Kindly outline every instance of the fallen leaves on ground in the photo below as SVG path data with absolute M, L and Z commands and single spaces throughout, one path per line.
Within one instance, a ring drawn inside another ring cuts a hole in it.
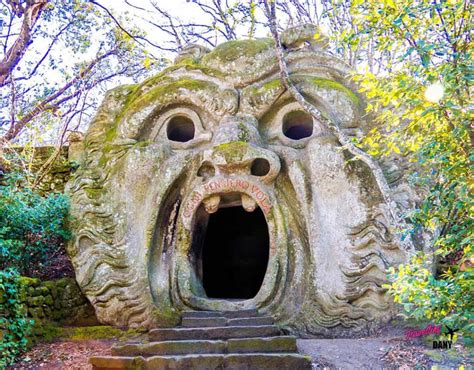
M 385 362 L 391 366 L 399 367 L 401 369 L 411 369 L 418 366 L 424 367 L 429 363 L 429 359 L 424 353 L 424 348 L 407 342 L 403 342 L 395 345 L 388 350 L 380 359 Z
M 48 343 L 39 343 L 21 357 L 21 361 L 11 368 L 13 369 L 93 369 L 89 364 L 89 357 L 97 355 L 111 355 L 110 348 L 114 342 L 110 340 L 87 340 L 83 341 L 68 341 Z

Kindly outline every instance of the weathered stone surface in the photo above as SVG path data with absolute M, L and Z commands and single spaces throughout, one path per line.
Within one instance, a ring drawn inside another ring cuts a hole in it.
M 266 325 L 264 326 L 251 326 L 219 327 L 186 328 L 153 329 L 149 333 L 150 340 L 154 341 L 173 340 L 200 339 L 217 339 L 240 338 L 257 337 L 277 335 L 280 333 L 278 327 L 271 325 Z
M 229 327 L 209 328 L 205 327 L 195 328 L 157 329 L 149 332 L 149 338 L 152 342 L 142 343 L 135 342 L 112 346 L 113 357 L 92 357 L 91 362 L 95 368 L 106 368 L 110 366 L 123 369 L 135 366 L 139 368 L 232 368 L 254 369 L 269 368 L 311 368 L 310 359 L 297 355 L 296 336 L 281 336 L 280 330 L 274 326 L 263 326 L 259 327 L 251 326 L 241 327 Z M 204 320 L 215 319 L 217 318 L 202 318 Z
M 76 270 L 78 283 L 96 309 L 99 321 L 121 326 L 160 327 L 177 325 L 182 311 L 236 311 L 256 309 L 275 318 L 275 322 L 300 335 L 348 336 L 366 333 L 392 317 L 393 310 L 383 287 L 387 268 L 406 260 L 407 254 L 397 243 L 379 190 L 369 169 L 361 162 L 350 158 L 324 124 L 330 119 L 350 136 L 359 136 L 371 128 L 371 123 L 364 120 L 364 101 L 347 77 L 347 67 L 324 50 L 304 47 L 310 26 L 284 38 L 290 47 L 286 55 L 292 81 L 320 112 L 320 118 L 308 117 L 281 84 L 272 40 L 264 39 L 227 42 L 210 51 L 193 48 L 174 65 L 140 84 L 119 87 L 108 93 L 85 137 L 80 166 L 67 187 L 71 195 L 75 237 L 67 248 Z M 201 238 L 210 215 L 225 207 L 242 207 L 250 213 L 260 208 L 268 228 L 268 263 L 262 284 L 255 296 L 239 300 L 217 299 L 208 296 L 203 282 Z M 197 317 L 213 317 L 212 313 L 204 313 Z
M 274 321 L 273 317 L 267 316 L 260 316 L 262 317 L 248 318 L 245 317 L 243 318 L 228 319 L 227 324 L 229 326 L 240 326 L 251 325 L 249 326 L 256 325 L 273 325 Z
M 262 353 L 283 352 L 297 352 L 296 341 L 296 337 L 290 336 L 278 336 L 276 337 L 263 337 L 220 340 L 189 340 L 167 341 L 144 343 L 129 343 L 121 345 L 116 345 L 112 347 L 112 354 L 115 356 L 122 356 L 126 357 L 135 356 L 171 355 L 194 354 L 210 354 L 217 353 L 221 354 L 228 353 L 253 353 L 258 352 Z
M 48 326 L 45 322 L 70 325 L 87 325 L 96 324 L 97 322 L 93 308 L 81 292 L 74 278 L 65 278 L 48 281 L 43 281 L 26 277 L 20 278 L 20 299 L 24 306 L 28 317 L 35 321 L 33 333 L 30 339 L 34 342 L 36 338 L 43 336 L 44 331 L 48 331 Z
M 141 357 L 116 357 L 110 356 L 96 357 L 92 357 L 90 361 L 94 369 L 182 369 L 186 368 L 195 369 L 293 369 L 311 369 L 311 362 L 307 357 L 295 354 L 234 354 L 224 355 L 202 354 L 194 355 L 170 356 L 155 356 L 147 358 Z
M 263 353 L 267 352 L 297 352 L 296 337 L 290 336 L 276 336 L 278 337 L 256 338 L 229 339 L 227 342 L 227 353 L 246 353 L 259 352 Z
M 228 311 L 185 311 L 181 314 L 183 319 L 192 318 L 224 317 L 228 319 L 240 318 L 261 317 L 256 309 L 246 309 L 248 310 Z
M 183 340 L 171 341 L 152 342 L 143 344 L 135 344 L 115 345 L 112 349 L 112 354 L 118 356 L 140 356 L 163 355 L 199 354 L 204 353 L 210 354 L 215 353 L 225 353 L 226 349 L 226 342 L 221 340 Z
M 185 318 L 183 317 L 181 325 L 184 327 L 196 327 L 237 326 L 248 326 L 271 325 L 275 323 L 272 317 L 267 316 L 265 317 L 258 317 L 236 318 L 228 319 L 224 317 L 198 318 Z
M 223 317 L 216 317 L 214 318 L 183 318 L 181 324 L 184 327 L 210 327 L 223 326 L 227 326 L 227 319 Z

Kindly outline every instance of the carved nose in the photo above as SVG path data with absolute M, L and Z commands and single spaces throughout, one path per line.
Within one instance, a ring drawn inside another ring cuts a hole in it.
M 203 153 L 203 160 L 201 166 L 198 171 L 198 176 L 209 178 L 218 175 L 248 175 L 256 177 L 260 181 L 267 184 L 272 183 L 280 171 L 280 160 L 277 154 L 263 147 L 262 142 L 257 127 L 257 122 L 255 118 L 251 116 L 231 116 L 223 119 L 217 131 L 214 136 L 213 147 Z

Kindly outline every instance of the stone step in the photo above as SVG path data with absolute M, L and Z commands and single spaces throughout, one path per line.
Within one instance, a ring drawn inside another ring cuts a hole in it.
M 208 317 L 206 318 L 215 317 L 238 318 L 247 317 L 254 317 L 259 315 L 257 309 L 246 309 L 248 310 L 230 311 L 184 311 L 182 314 L 182 318 L 201 318 Z
M 230 339 L 226 341 L 220 340 L 196 340 L 166 341 L 146 343 L 131 343 L 120 345 L 115 345 L 111 348 L 113 356 L 143 356 L 145 357 L 157 355 L 174 355 L 197 354 L 215 354 L 264 352 L 268 353 L 289 352 L 297 352 L 296 341 L 296 337 L 290 336 L 277 336 L 279 337 L 255 338 L 248 338 Z
M 154 329 L 149 332 L 149 337 L 150 341 L 183 340 L 191 340 L 222 339 L 259 337 L 276 336 L 280 334 L 280 331 L 278 327 L 274 325 L 264 325 L 260 326 L 230 326 L 212 327 L 190 328 L 166 328 Z
M 262 316 L 258 317 L 253 317 L 233 318 L 229 319 L 224 317 L 213 317 L 191 318 L 187 317 L 182 319 L 181 325 L 184 327 L 206 327 L 229 326 L 253 326 L 270 325 L 274 324 L 273 318 L 269 316 Z
M 187 368 L 196 369 L 222 369 L 226 368 L 231 369 L 311 369 L 311 362 L 308 357 L 292 353 L 255 353 L 251 354 L 198 354 L 178 356 L 126 357 L 104 356 L 95 356 L 90 358 L 90 362 L 93 366 L 93 369 L 181 369 Z

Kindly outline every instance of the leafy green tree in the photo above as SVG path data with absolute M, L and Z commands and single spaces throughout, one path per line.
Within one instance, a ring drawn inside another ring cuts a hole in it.
M 409 220 L 412 234 L 421 231 L 430 235 L 428 245 L 407 264 L 391 271 L 393 282 L 389 288 L 396 301 L 402 304 L 406 315 L 423 320 L 431 320 L 463 329 L 465 333 L 472 331 L 472 309 L 473 219 L 474 213 L 472 171 L 473 152 L 472 111 L 472 86 L 473 78 L 471 25 L 472 17 L 469 2 L 460 0 L 442 1 L 415 1 L 401 0 L 359 1 L 351 2 L 351 11 L 354 27 L 344 30 L 343 42 L 353 48 L 371 38 L 375 55 L 385 55 L 391 51 L 391 57 L 384 59 L 384 74 L 376 75 L 369 72 L 356 74 L 354 77 L 370 100 L 367 110 L 379 124 L 359 144 L 374 156 L 401 155 L 411 163 L 409 182 L 422 194 L 422 201 L 404 216 Z

